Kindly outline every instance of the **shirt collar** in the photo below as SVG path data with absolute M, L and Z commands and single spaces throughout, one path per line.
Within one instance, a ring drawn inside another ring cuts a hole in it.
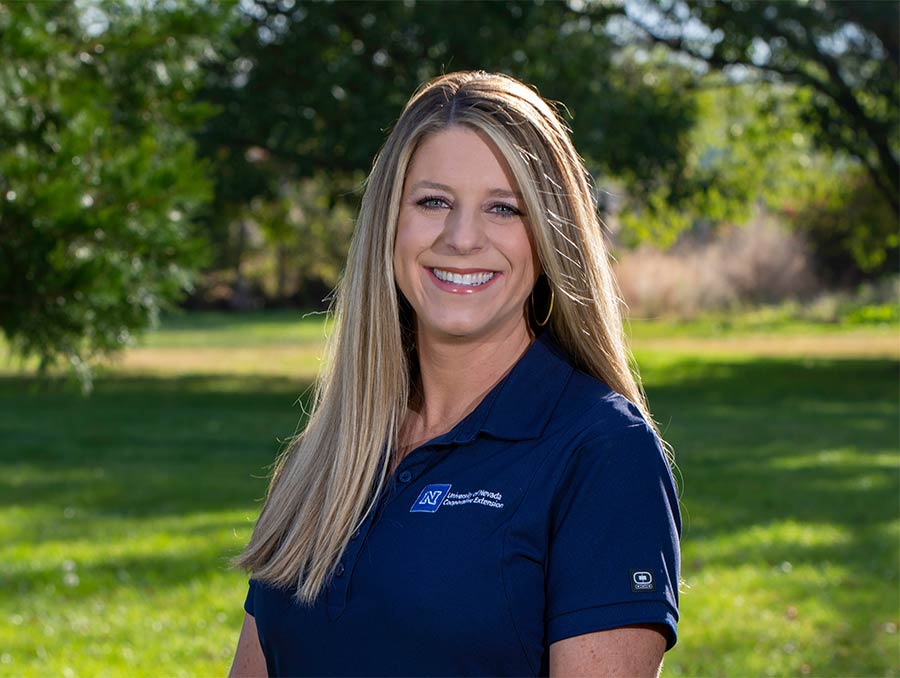
M 512 440 L 523 440 L 536 438 L 540 436 L 551 416 L 574 369 L 555 339 L 551 331 L 546 330 L 536 339 L 510 371 L 485 397 L 472 413 L 435 443 L 462 443 L 469 442 L 482 432 L 497 438 Z

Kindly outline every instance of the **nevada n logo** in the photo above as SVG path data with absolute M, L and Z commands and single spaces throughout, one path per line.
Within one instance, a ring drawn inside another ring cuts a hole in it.
M 424 488 L 410 510 L 410 512 L 436 512 L 449 492 L 451 484 L 430 484 Z

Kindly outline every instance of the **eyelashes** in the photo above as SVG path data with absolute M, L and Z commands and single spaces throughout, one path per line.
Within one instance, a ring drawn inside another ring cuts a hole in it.
M 451 206 L 445 198 L 440 196 L 425 196 L 416 201 L 416 205 L 427 211 L 434 211 Z M 522 216 L 522 212 L 514 206 L 507 203 L 498 202 L 490 205 L 489 208 L 495 214 L 502 217 L 508 217 Z M 495 211 L 499 208 L 502 211 Z
M 446 206 L 447 202 L 443 198 L 436 196 L 427 196 L 416 201 L 416 204 L 426 210 L 431 211 L 436 210 L 441 208 L 441 206 L 432 203 L 442 203 Z

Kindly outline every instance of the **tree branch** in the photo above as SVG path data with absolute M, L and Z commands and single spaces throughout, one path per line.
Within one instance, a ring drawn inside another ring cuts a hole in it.
M 711 54 L 702 54 L 689 46 L 681 37 L 667 38 L 657 34 L 644 24 L 632 17 L 628 17 L 630 22 L 652 41 L 720 70 L 727 67 L 742 66 L 766 73 L 777 75 L 788 81 L 811 87 L 831 100 L 851 121 L 851 133 L 860 142 L 858 150 L 848 149 L 860 157 L 878 188 L 896 213 L 900 216 L 900 200 L 895 185 L 900 173 L 900 163 L 891 151 L 888 138 L 877 122 L 867 115 L 850 87 L 841 76 L 839 65 L 835 58 L 822 52 L 811 38 L 803 42 L 799 41 L 792 35 L 784 31 L 771 19 L 764 17 L 770 31 L 774 34 L 784 38 L 796 51 L 824 67 L 829 79 L 824 80 L 801 68 L 793 69 L 775 64 L 757 65 L 746 59 L 725 57 L 714 48 Z M 874 147 L 879 159 L 877 166 L 865 157 L 864 147 L 870 144 Z M 861 134 L 868 140 L 868 144 L 860 138 Z
M 781 35 L 801 53 L 824 67 L 829 77 L 829 83 L 834 86 L 834 90 L 826 86 L 822 86 L 817 89 L 829 98 L 856 123 L 851 128 L 853 136 L 859 138 L 861 130 L 875 149 L 880 161 L 880 166 L 876 166 L 869 162 L 865 164 L 877 186 L 897 214 L 900 215 L 900 198 L 897 193 L 895 184 L 900 175 L 900 163 L 891 151 L 888 138 L 877 122 L 867 115 L 851 87 L 844 79 L 840 71 L 840 66 L 836 58 L 822 51 L 805 26 L 804 33 L 808 38 L 803 42 L 798 41 L 794 36 L 779 30 L 778 25 L 764 15 L 764 20 L 772 32 Z

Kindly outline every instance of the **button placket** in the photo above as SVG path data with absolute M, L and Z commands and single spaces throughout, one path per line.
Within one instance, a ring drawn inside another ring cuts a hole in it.
M 428 450 L 430 446 L 424 446 L 415 449 L 403 460 L 388 481 L 376 508 L 376 521 L 381 518 L 388 504 L 392 502 L 404 487 L 414 480 L 414 476 L 412 472 L 403 466 L 408 466 L 408 460 L 414 455 L 424 450 Z
M 403 468 L 403 461 L 384 487 L 380 497 L 377 501 L 374 512 L 367 517 L 365 521 L 351 536 L 342 561 L 335 568 L 334 577 L 328 591 L 328 616 L 332 621 L 337 619 L 343 611 L 346 605 L 353 568 L 363 545 L 361 537 L 369 532 L 373 523 L 381 519 L 387 505 L 418 476 L 407 468 Z M 429 449 L 427 446 L 419 448 L 413 452 Z M 418 467 L 422 465 L 420 460 Z
M 374 516 L 370 514 L 359 528 L 352 534 L 342 559 L 335 568 L 334 577 L 327 590 L 327 610 L 329 619 L 333 621 L 339 617 L 345 608 L 348 596 L 352 571 L 364 543 L 363 535 L 368 533 L 374 520 Z

